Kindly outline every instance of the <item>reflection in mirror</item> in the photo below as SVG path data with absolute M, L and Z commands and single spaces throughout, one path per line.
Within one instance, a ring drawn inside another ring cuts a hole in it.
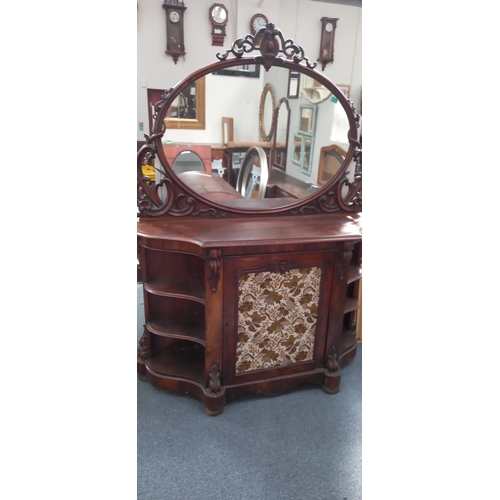
M 311 103 L 316 104 L 326 100 L 332 93 L 316 80 L 306 75 L 302 75 L 300 82 L 301 93 L 304 98 Z
M 267 82 L 264 87 L 261 95 L 259 111 L 259 123 L 261 136 L 263 141 L 268 142 L 270 141 L 273 133 L 273 115 L 275 107 L 275 94 L 272 86 Z
M 206 89 L 206 130 L 178 130 L 174 128 L 167 130 L 162 140 L 172 142 L 177 147 L 183 146 L 188 150 L 203 146 L 208 150 L 208 165 L 213 159 L 214 150 L 220 152 L 219 158 L 223 157 L 224 179 L 218 176 L 220 181 L 226 182 L 231 189 L 241 194 L 242 187 L 237 185 L 245 155 L 251 147 L 260 147 L 265 153 L 269 170 L 265 198 L 274 198 L 273 206 L 288 205 L 296 199 L 307 197 L 314 193 L 321 180 L 319 176 L 320 152 L 325 147 L 336 145 L 345 151 L 349 150 L 348 132 L 349 124 L 345 110 L 334 96 L 314 105 L 301 96 L 295 99 L 287 99 L 289 83 L 289 68 L 271 67 L 269 71 L 260 71 L 260 78 L 246 78 L 217 74 L 208 74 L 204 77 Z M 228 197 L 219 200 L 220 204 L 235 207 L 234 203 L 245 203 L 244 199 L 237 201 Z M 260 124 L 265 124 L 267 134 L 272 132 L 268 139 L 263 141 Z M 331 170 L 327 168 L 327 172 L 322 175 L 333 179 Z M 271 87 L 277 103 L 273 108 Z M 205 155 L 196 150 L 207 166 Z M 252 179 L 250 170 L 245 188 Z M 300 80 L 305 76 L 301 73 Z
M 260 147 L 251 147 L 246 154 L 237 181 L 237 189 L 246 199 L 255 198 L 264 198 L 265 196 L 268 178 L 268 166 L 265 151 Z
M 286 163 L 290 121 L 290 107 L 286 98 L 281 98 L 274 111 L 273 120 L 274 137 L 272 151 L 271 149 L 272 166 L 286 171 Z
M 339 170 L 346 156 L 346 151 L 336 144 L 332 144 L 332 145 L 321 148 L 317 184 L 323 185 L 329 182 Z
M 305 136 L 296 134 L 297 135 L 294 135 L 293 147 L 293 151 L 292 162 L 300 166 L 301 164 L 302 166 L 302 159 L 303 147 L 304 137 Z
M 172 170 L 178 174 L 189 171 L 205 171 L 204 165 L 202 160 L 198 154 L 192 151 L 181 151 L 176 157 L 172 165 Z
M 302 147 L 303 149 L 302 153 L 301 172 L 311 176 L 312 168 L 312 161 L 313 149 L 314 139 L 305 137 L 303 141 Z
M 176 98 L 169 108 L 164 123 L 167 129 L 205 129 L 205 78 L 202 77 L 183 90 Z
M 289 70 L 289 77 L 287 95 L 288 98 L 297 98 L 299 97 L 300 83 L 300 72 L 296 71 Z
M 314 137 L 315 133 L 317 105 L 301 105 L 300 109 L 299 126 L 299 132 L 305 135 L 309 136 Z

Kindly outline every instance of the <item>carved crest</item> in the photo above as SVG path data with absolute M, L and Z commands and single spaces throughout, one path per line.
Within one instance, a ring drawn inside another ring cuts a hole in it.
M 236 40 L 233 44 L 231 48 L 227 50 L 225 54 L 216 54 L 217 58 L 222 61 L 226 59 L 231 54 L 240 59 L 243 55 L 254 51 L 259 50 L 263 59 L 262 63 L 268 72 L 278 54 L 283 54 L 287 59 L 292 60 L 296 63 L 301 63 L 303 60 L 310 69 L 315 68 L 317 64 L 311 63 L 304 53 L 303 48 L 294 43 L 291 39 L 284 39 L 281 31 L 275 27 L 274 23 L 270 23 L 265 27 L 258 30 L 255 35 L 247 35 Z

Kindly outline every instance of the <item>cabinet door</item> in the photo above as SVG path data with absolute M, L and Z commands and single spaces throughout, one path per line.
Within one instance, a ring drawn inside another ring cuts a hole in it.
M 238 384 L 267 378 L 283 376 L 315 369 L 323 366 L 328 315 L 329 293 L 331 285 L 333 253 L 324 252 L 269 254 L 256 256 L 224 259 L 224 286 L 225 292 L 224 315 L 224 354 L 223 373 L 224 385 Z

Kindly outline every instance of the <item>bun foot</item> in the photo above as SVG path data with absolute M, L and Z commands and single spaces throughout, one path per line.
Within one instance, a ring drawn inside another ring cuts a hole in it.
M 206 389 L 204 395 L 204 405 L 205 411 L 208 415 L 213 416 L 218 415 L 223 412 L 225 403 L 225 389 L 221 388 L 220 392 L 215 394 Z
M 323 384 L 322 383 L 321 387 L 323 391 L 328 394 L 334 394 L 338 393 L 340 389 L 341 373 L 341 369 L 336 370 L 338 371 L 332 372 L 325 372 Z

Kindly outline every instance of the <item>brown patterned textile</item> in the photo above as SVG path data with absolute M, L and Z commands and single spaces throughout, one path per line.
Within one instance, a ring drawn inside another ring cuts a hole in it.
M 321 267 L 310 267 L 302 269 L 293 269 L 283 274 L 270 272 L 246 273 L 239 276 L 238 323 L 238 338 L 236 352 L 236 372 L 240 373 L 312 360 L 316 327 L 321 276 Z

